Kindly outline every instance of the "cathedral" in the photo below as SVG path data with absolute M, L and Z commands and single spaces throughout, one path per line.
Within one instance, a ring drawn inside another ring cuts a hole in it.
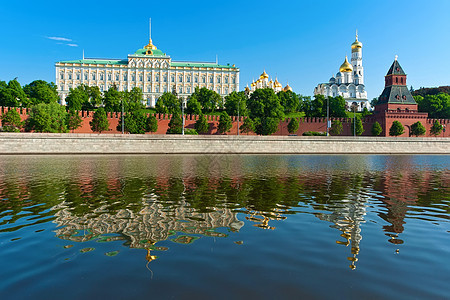
M 314 95 L 323 95 L 326 97 L 330 96 L 332 97 L 341 96 L 346 100 L 347 108 L 350 109 L 354 106 L 359 112 L 365 108 L 372 109 L 367 98 L 367 92 L 365 91 L 364 80 L 364 70 L 362 64 L 362 43 L 358 40 L 358 36 L 356 33 L 356 40 L 352 43 L 351 48 L 352 54 L 350 63 L 346 55 L 346 57 L 337 74 L 331 77 L 328 83 L 320 83 L 314 90 Z
M 248 86 L 244 89 L 250 94 L 256 90 L 257 89 L 261 89 L 268 88 L 273 89 L 275 93 L 277 93 L 281 91 L 293 91 L 289 84 L 288 84 L 283 88 L 282 84 L 277 80 L 277 77 L 274 82 L 271 78 L 269 81 L 269 75 L 264 71 L 260 76 L 258 80 L 252 82 L 250 88 Z

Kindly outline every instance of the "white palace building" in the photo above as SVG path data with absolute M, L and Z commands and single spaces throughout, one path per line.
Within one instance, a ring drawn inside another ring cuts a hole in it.
M 239 69 L 234 65 L 221 65 L 209 62 L 188 62 L 174 61 L 165 53 L 155 46 L 150 38 L 148 45 L 132 54 L 128 55 L 127 59 L 84 59 L 56 62 L 56 82 L 58 93 L 60 97 L 60 104 L 66 105 L 65 99 L 71 89 L 83 84 L 90 86 L 98 86 L 102 93 L 115 85 L 122 92 L 137 87 L 141 89 L 144 97 L 143 101 L 146 106 L 153 107 L 161 93 L 175 91 L 181 97 L 185 99 L 193 93 L 196 87 L 204 87 L 215 91 L 223 97 L 234 91 L 239 91 Z
M 366 107 L 371 110 L 371 106 L 367 98 L 367 93 L 364 84 L 364 70 L 362 64 L 362 43 L 358 39 L 358 34 L 356 34 L 356 40 L 352 43 L 351 48 L 352 50 L 351 63 L 348 62 L 347 56 L 345 57 L 345 61 L 340 67 L 339 71 L 336 75 L 331 77 L 328 83 L 320 83 L 314 90 L 314 95 L 320 94 L 326 97 L 331 96 L 331 97 L 342 96 L 346 101 L 347 107 L 356 106 L 359 111 Z

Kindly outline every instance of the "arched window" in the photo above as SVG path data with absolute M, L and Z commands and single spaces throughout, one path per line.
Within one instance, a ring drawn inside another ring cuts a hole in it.
M 396 83 L 398 83 L 398 77 L 396 77 L 395 80 Z

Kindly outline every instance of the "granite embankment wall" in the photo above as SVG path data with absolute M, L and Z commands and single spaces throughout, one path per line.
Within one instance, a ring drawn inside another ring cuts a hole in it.
M 15 133 L 0 133 L 0 154 L 123 154 L 446 154 L 450 154 L 450 138 L 411 138 L 377 137 L 309 137 L 287 136 L 242 136 L 208 135 L 200 136 L 162 135 L 80 134 Z
M 299 122 L 299 128 L 295 134 L 299 136 L 308 131 L 326 132 L 326 118 L 321 118 L 311 117 L 309 118 L 298 118 Z M 79 114 L 82 118 L 82 122 L 80 127 L 76 129 L 73 133 L 93 133 L 90 127 L 90 122 L 93 116 L 93 111 L 80 111 Z M 109 130 L 101 133 L 108 134 L 117 134 L 121 132 L 116 129 L 121 117 L 121 113 L 108 113 L 107 117 L 110 125 Z M 156 134 L 165 134 L 168 128 L 168 125 L 172 116 L 168 114 L 155 114 L 158 121 L 158 129 Z M 212 135 L 218 135 L 219 116 L 205 116 L 209 124 L 209 130 L 207 134 Z M 418 120 L 410 120 L 403 117 L 405 116 L 393 116 L 388 125 L 389 127 L 393 120 L 399 120 L 405 127 L 405 132 L 402 136 L 406 137 L 410 135 L 410 125 Z M 352 118 L 332 118 L 331 121 L 340 120 L 343 125 L 343 131 L 341 136 L 353 136 L 351 128 Z M 371 129 L 376 120 L 374 116 L 368 116 L 363 121 L 363 125 L 364 129 L 363 136 L 372 136 Z M 290 121 L 289 117 L 279 123 L 278 130 L 273 135 L 277 136 L 284 135 L 289 135 L 287 127 Z M 14 109 L 18 111 L 23 121 L 28 118 L 29 109 L 0 107 L 0 116 L 9 110 Z M 194 128 L 195 123 L 199 116 L 195 115 L 185 115 L 185 128 Z M 439 123 L 446 126 L 447 130 L 439 135 L 441 137 L 450 137 L 450 119 L 438 119 Z M 435 119 L 426 119 L 420 120 L 426 129 L 426 137 L 430 136 L 430 129 Z M 226 135 L 237 135 L 238 117 L 232 117 L 232 127 Z M 241 126 L 244 119 L 242 116 L 239 121 Z M 256 135 L 254 132 L 245 135 Z M 385 124 L 381 120 L 383 127 Z M 386 135 L 384 131 L 382 135 Z

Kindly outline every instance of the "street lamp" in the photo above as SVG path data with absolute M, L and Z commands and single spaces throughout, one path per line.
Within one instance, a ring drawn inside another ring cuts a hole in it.
M 329 123 L 329 97 L 327 97 L 327 122 L 326 135 L 329 136 L 329 126 L 330 128 Z
M 122 134 L 124 134 L 124 109 L 123 96 L 122 98 L 122 102 L 121 100 L 122 108 L 122 116 L 121 114 L 122 122 Z
M 240 125 L 239 127 L 240 123 L 239 124 L 240 116 L 240 99 L 239 97 L 238 106 L 238 114 L 237 129 L 237 134 L 239 137 Z
M 353 126 L 354 124 L 353 128 L 354 126 L 354 135 L 356 138 L 356 115 L 355 113 L 356 109 L 356 105 L 353 105 L 354 117 L 354 121 Z
M 185 133 L 184 129 L 185 125 L 184 110 L 184 100 L 185 99 L 181 98 L 182 112 L 182 135 L 186 134 Z

